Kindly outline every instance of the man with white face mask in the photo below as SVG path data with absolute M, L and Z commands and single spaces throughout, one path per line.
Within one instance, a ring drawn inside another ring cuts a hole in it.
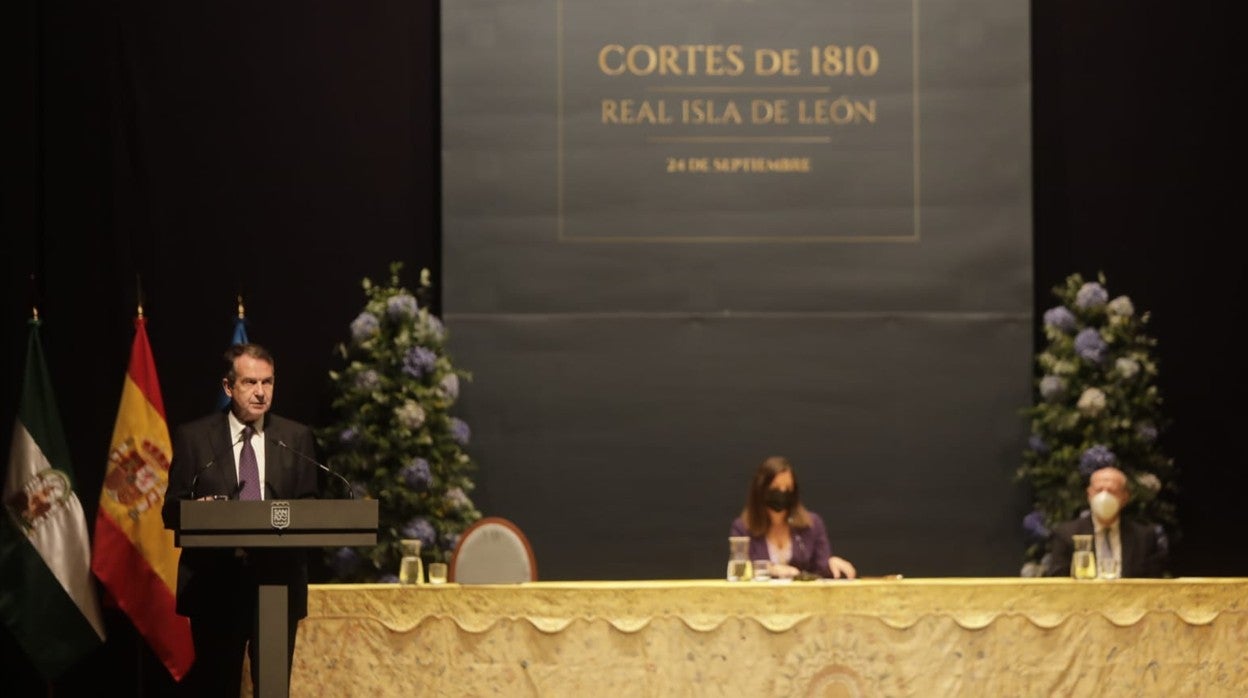
M 1116 467 L 1104 467 L 1092 473 L 1086 490 L 1091 514 L 1054 526 L 1045 576 L 1069 576 L 1073 547 L 1072 535 L 1093 535 L 1095 554 L 1099 557 L 1110 555 L 1121 561 L 1121 577 L 1162 577 L 1166 566 L 1166 555 L 1152 527 L 1137 523 L 1121 516 L 1121 512 L 1129 500 L 1126 475 Z

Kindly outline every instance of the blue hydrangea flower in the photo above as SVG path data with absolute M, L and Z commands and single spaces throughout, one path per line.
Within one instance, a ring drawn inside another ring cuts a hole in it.
M 1097 444 L 1086 449 L 1080 458 L 1079 471 L 1084 478 L 1090 477 L 1092 473 L 1104 467 L 1113 466 L 1117 463 L 1115 454 L 1107 447 L 1101 444 Z
M 1140 423 L 1136 428 L 1136 436 L 1146 443 L 1152 443 L 1158 438 L 1158 431 L 1156 427 L 1149 423 Z
M 1163 556 L 1167 556 L 1169 551 L 1169 540 L 1164 527 L 1160 524 L 1154 524 L 1154 530 L 1159 554 Z
M 408 522 L 401 530 L 401 537 L 408 539 L 419 539 L 422 543 L 422 547 L 432 547 L 437 539 L 437 533 L 433 526 L 427 518 L 423 517 L 415 517 Z
M 1081 331 L 1075 338 L 1074 345 L 1076 353 L 1085 360 L 1092 363 L 1101 363 L 1106 356 L 1107 346 L 1097 329 L 1088 327 Z
M 1078 308 L 1083 309 L 1095 308 L 1104 305 L 1108 300 L 1108 292 L 1099 283 L 1093 282 L 1088 282 L 1083 284 L 1077 292 L 1075 304 Z
M 1029 542 L 1043 542 L 1048 540 L 1051 536 L 1051 532 L 1045 525 L 1043 512 L 1037 510 L 1031 512 L 1024 517 L 1023 522 L 1023 528 L 1025 536 Z
M 399 475 L 405 484 L 413 490 L 420 492 L 426 491 L 432 483 L 432 473 L 428 462 L 422 458 L 415 458 L 401 469 Z
M 461 446 L 465 446 L 469 443 L 471 436 L 471 431 L 467 423 L 460 419 L 452 417 L 450 420 L 450 429 L 453 440 Z
M 448 399 L 453 400 L 457 399 L 459 392 L 459 380 L 457 375 L 453 373 L 447 373 L 440 382 L 440 386 L 443 393 Z
M 1041 378 L 1039 386 L 1040 393 L 1043 398 L 1049 402 L 1060 400 L 1065 391 L 1065 381 L 1060 377 L 1051 375 L 1047 375 Z
M 437 360 L 437 355 L 431 350 L 422 346 L 414 346 L 407 351 L 404 357 L 402 371 L 412 377 L 418 379 L 434 368 Z
M 358 343 L 362 343 L 378 335 L 380 325 L 377 317 L 368 311 L 363 311 L 350 323 L 350 328 L 353 340 Z
M 1066 333 L 1073 332 L 1077 326 L 1077 322 L 1075 316 L 1064 306 L 1057 306 L 1046 311 L 1043 317 L 1045 325 L 1059 330 Z
M 442 546 L 445 551 L 453 551 L 456 547 L 460 538 L 460 534 L 457 533 L 453 534 L 447 534 L 442 539 Z
M 409 429 L 419 429 L 424 423 L 426 418 L 426 414 L 424 410 L 419 404 L 412 400 L 406 400 L 404 404 L 394 410 L 395 416 L 399 424 Z
M 357 429 L 354 427 L 348 427 L 340 432 L 339 437 L 340 442 L 344 444 L 351 444 L 357 439 L 359 434 Z
M 1033 451 L 1041 455 L 1047 454 L 1050 450 L 1048 445 L 1040 435 L 1034 433 L 1029 436 L 1028 443 L 1028 447 Z
M 463 509 L 471 507 L 471 502 L 465 492 L 459 487 L 454 487 L 447 490 L 445 497 L 445 501 L 448 507 L 452 509 Z
M 428 314 L 427 318 L 430 331 L 434 338 L 439 340 L 443 338 L 445 334 L 445 329 L 443 324 L 438 317 L 432 314 Z
M 397 320 L 414 318 L 416 316 L 418 309 L 417 299 L 404 291 L 391 297 L 387 300 L 386 307 L 386 313 L 389 318 Z
M 361 558 L 355 549 L 350 547 L 340 547 L 334 554 L 330 563 L 332 568 L 339 577 L 348 577 L 355 572 L 359 565 Z
M 379 388 L 381 384 L 381 377 L 374 369 L 368 369 L 356 374 L 354 381 L 356 388 L 367 391 L 373 391 Z

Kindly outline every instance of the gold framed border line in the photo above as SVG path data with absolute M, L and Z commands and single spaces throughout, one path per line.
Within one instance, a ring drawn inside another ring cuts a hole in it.
M 645 92 L 674 93 L 686 92 L 695 93 L 800 93 L 831 93 L 831 86 L 753 87 L 741 86 L 690 86 L 686 87 L 674 86 L 653 86 L 645 88 Z
M 909 235 L 777 235 L 767 236 L 749 235 L 733 236 L 717 235 L 571 236 L 566 233 L 565 215 L 565 154 L 564 121 L 566 80 L 564 66 L 565 0 L 556 0 L 555 24 L 556 34 L 556 125 L 557 129 L 556 144 L 556 238 L 558 242 L 581 243 L 848 243 L 862 244 L 879 243 L 901 244 L 921 242 L 921 173 L 920 34 L 920 0 L 912 0 L 912 181 L 913 197 L 912 206 L 913 228 Z M 735 93 L 739 92 L 768 93 L 830 93 L 831 88 L 826 86 L 778 86 L 758 87 L 736 86 L 653 86 L 645 88 L 645 92 L 666 93 Z M 831 143 L 831 136 L 752 137 L 744 136 L 646 136 L 646 143 L 748 142 Z
M 647 143 L 764 143 L 768 142 L 785 143 L 832 143 L 832 136 L 646 136 Z

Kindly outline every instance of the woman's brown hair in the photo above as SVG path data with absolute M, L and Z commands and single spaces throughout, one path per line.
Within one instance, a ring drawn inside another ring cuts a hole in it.
M 789 525 L 794 528 L 806 528 L 810 526 L 810 514 L 801 502 L 799 486 L 796 473 L 791 463 L 783 456 L 772 456 L 763 460 L 756 470 L 749 486 L 745 507 L 741 515 L 752 536 L 763 536 L 770 528 L 770 518 L 766 507 L 765 496 L 776 476 L 785 471 L 791 472 L 793 477 L 793 504 L 789 516 Z

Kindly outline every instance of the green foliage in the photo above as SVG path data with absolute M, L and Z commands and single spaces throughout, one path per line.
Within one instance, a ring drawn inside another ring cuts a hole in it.
M 327 562 L 337 581 L 381 581 L 397 574 L 401 557 L 400 540 L 421 538 L 424 563 L 448 560 L 461 532 L 482 516 L 467 495 L 475 488 L 470 476 L 476 466 L 465 450 L 469 435 L 467 424 L 450 414 L 462 381 L 470 381 L 470 374 L 455 368 L 445 350 L 447 334 L 440 320 L 426 307 L 430 284 L 427 270 L 422 270 L 419 290 L 414 295 L 400 284 L 401 263 L 391 263 L 389 284 L 379 286 L 366 277 L 362 284 L 367 300 L 362 312 L 350 323 L 350 339 L 335 348 L 344 365 L 328 374 L 336 396 L 332 403 L 337 420 L 317 432 L 318 444 L 329 466 L 352 482 L 357 496 L 379 501 L 379 543 L 373 548 L 343 548 L 327 553 Z
M 1125 512 L 1137 520 L 1162 525 L 1173 541 L 1178 535 L 1173 499 L 1177 491 L 1174 462 L 1162 453 L 1157 439 L 1166 426 L 1162 411 L 1162 399 L 1156 384 L 1158 364 L 1153 354 L 1157 341 L 1146 333 L 1149 313 L 1137 314 L 1127 295 L 1109 299 L 1104 273 L 1094 282 L 1087 282 L 1077 273 L 1052 290 L 1060 303 L 1046 312 L 1043 327 L 1049 346 L 1037 356 L 1036 401 L 1025 413 L 1030 419 L 1031 437 L 1017 476 L 1029 485 L 1044 528 L 1076 516 L 1087 507 L 1087 476 L 1101 465 L 1113 465 L 1127 473 L 1130 499 Z M 1027 557 L 1032 561 L 1040 559 L 1045 546 L 1033 519 Z

